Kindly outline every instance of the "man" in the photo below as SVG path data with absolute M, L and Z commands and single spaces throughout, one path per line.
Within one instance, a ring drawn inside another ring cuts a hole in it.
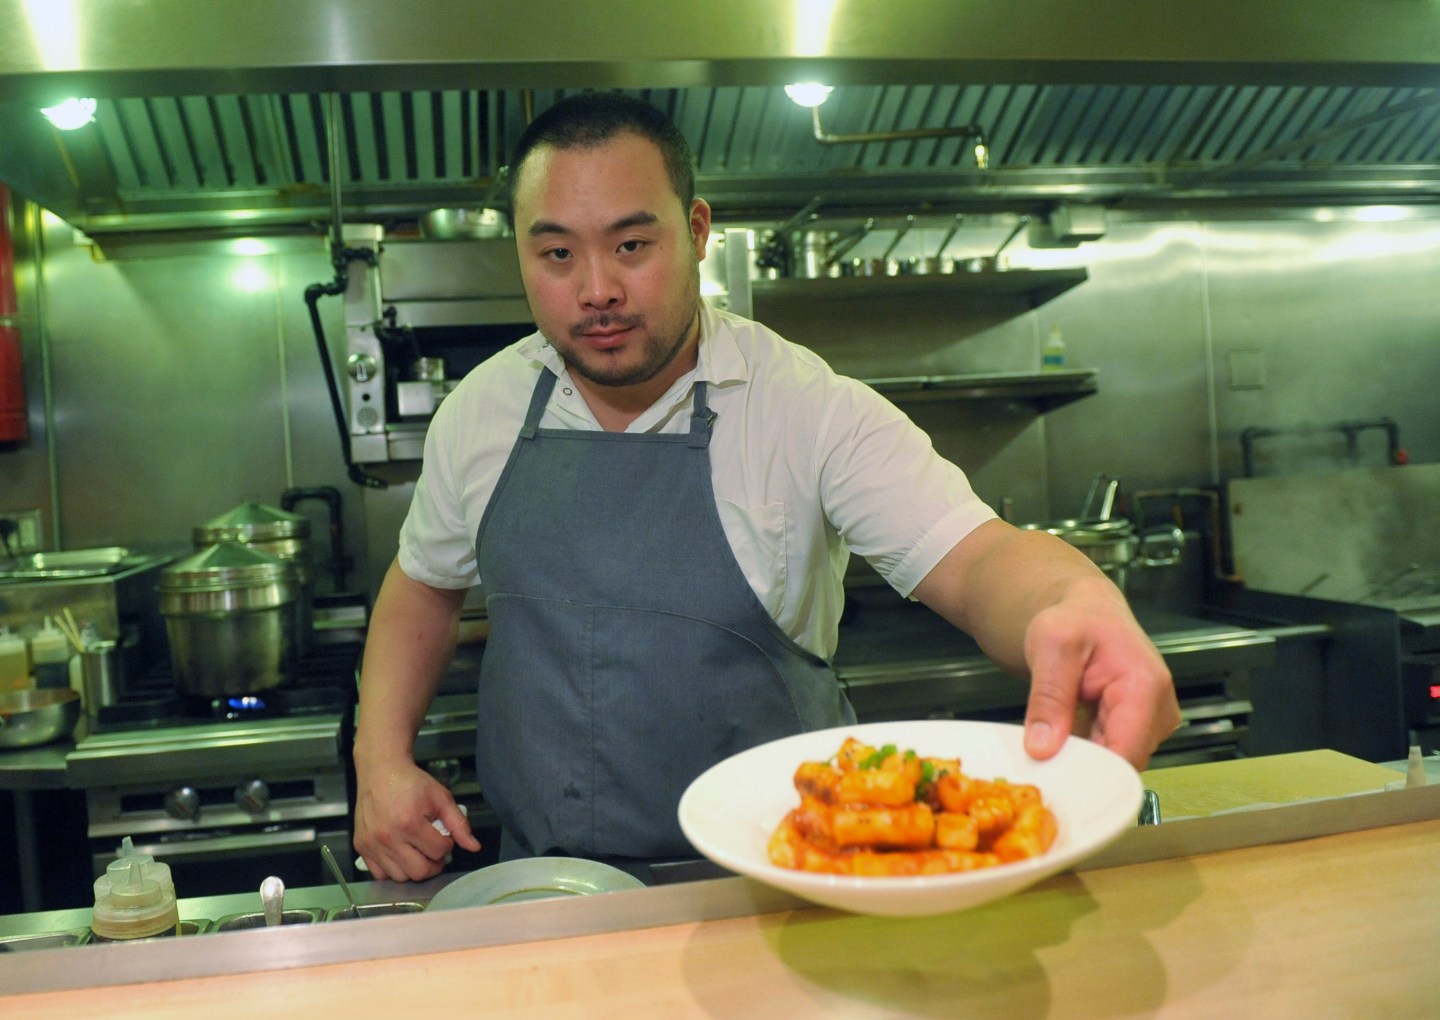
M 376 877 L 417 880 L 437 873 L 453 843 L 477 851 L 478 843 L 447 791 L 413 763 L 412 742 L 451 653 L 464 591 L 482 584 L 491 626 L 479 679 L 477 772 L 503 823 L 501 857 L 561 852 L 626 864 L 686 854 L 674 813 L 682 789 L 710 763 L 765 740 L 855 719 L 826 661 L 834 653 L 848 551 L 864 555 L 896 587 L 970 633 L 999 664 L 1031 679 L 1025 746 L 1034 757 L 1051 757 L 1071 731 L 1079 705 L 1094 713 L 1089 735 L 1140 765 L 1180 720 L 1170 676 L 1118 591 L 1088 559 L 1055 537 L 1013 529 L 976 498 L 962 472 L 936 456 L 926 436 L 887 401 L 761 326 L 702 305 L 698 271 L 711 225 L 709 205 L 695 197 L 689 152 L 680 133 L 652 106 L 609 93 L 564 99 L 527 128 L 512 161 L 512 203 L 523 281 L 539 332 L 480 365 L 443 403 L 428 433 L 423 473 L 373 615 L 363 664 L 357 741 L 356 845 Z

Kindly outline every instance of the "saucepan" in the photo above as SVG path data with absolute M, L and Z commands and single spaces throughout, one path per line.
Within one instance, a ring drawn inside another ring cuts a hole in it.
M 963 221 L 964 214 L 957 214 L 938 246 L 934 255 L 911 258 L 907 264 L 909 273 L 917 275 L 927 275 L 939 273 L 949 273 L 954 271 L 954 260 L 944 258 L 944 252 Z
M 899 275 L 902 270 L 902 261 L 892 258 L 892 254 L 914 225 L 915 221 L 915 215 L 907 215 L 905 222 L 896 232 L 881 258 L 884 264 L 886 275 Z
M 968 272 L 993 272 L 1004 271 L 1008 265 L 1008 260 L 1002 259 L 1002 254 L 1012 241 L 1028 226 L 1029 216 L 1022 216 L 1016 225 L 993 254 L 989 256 L 973 257 L 962 260 L 960 264 L 963 269 Z
M 69 688 L 45 688 L 13 691 L 0 693 L 0 749 L 26 747 L 48 743 L 70 736 L 78 721 L 81 705 L 79 693 Z
M 1077 518 L 1019 525 L 1024 530 L 1043 530 L 1060 538 L 1087 556 L 1121 588 L 1125 589 L 1129 568 L 1149 568 L 1170 566 L 1178 563 L 1182 557 L 1185 540 L 1183 531 L 1177 527 L 1156 527 L 1137 534 L 1133 523 L 1125 518 Z
M 775 279 L 782 275 L 797 275 L 798 260 L 793 232 L 805 224 L 813 223 L 818 217 L 818 209 L 822 203 L 821 196 L 816 196 L 780 226 L 762 236 L 755 260 L 755 268 L 760 278 Z
M 819 229 L 802 231 L 797 235 L 796 248 L 796 275 L 803 278 L 839 277 L 846 274 L 840 259 L 866 236 L 874 224 L 874 219 L 868 219 L 845 233 Z

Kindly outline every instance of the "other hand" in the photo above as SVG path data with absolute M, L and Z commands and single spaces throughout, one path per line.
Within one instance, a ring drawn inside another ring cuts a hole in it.
M 357 777 L 359 789 L 356 804 L 354 845 L 376 880 L 418 881 L 432 877 L 442 871 L 446 856 L 456 844 L 474 853 L 481 849 L 467 819 L 443 784 L 412 762 L 373 766 Z M 438 819 L 452 835 L 444 836 L 432 824 Z

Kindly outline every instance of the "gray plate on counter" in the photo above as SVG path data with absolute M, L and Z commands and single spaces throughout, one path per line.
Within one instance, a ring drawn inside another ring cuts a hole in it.
M 626 872 L 598 862 L 582 859 L 558 857 L 540 857 L 512 860 L 481 869 L 454 881 L 438 892 L 429 902 L 427 910 L 447 910 L 567 896 L 589 895 L 622 890 L 644 888 L 644 883 Z

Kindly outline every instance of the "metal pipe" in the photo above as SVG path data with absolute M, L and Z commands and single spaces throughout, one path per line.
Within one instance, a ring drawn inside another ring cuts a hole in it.
M 339 158 L 339 143 L 337 125 L 338 93 L 327 93 L 326 139 L 327 145 L 331 207 L 331 243 L 332 257 L 337 256 L 343 246 L 342 205 L 340 183 Z
M 1259 439 L 1286 435 L 1307 436 L 1337 431 L 1345 437 L 1348 451 L 1352 457 L 1356 454 L 1357 438 L 1360 432 L 1371 429 L 1381 429 L 1386 433 L 1389 463 L 1398 465 L 1406 463 L 1409 458 L 1400 445 L 1398 425 L 1394 420 L 1387 417 L 1378 417 L 1373 419 L 1349 420 L 1322 425 L 1289 429 L 1250 427 L 1242 431 L 1241 438 L 1244 472 L 1245 477 L 1254 477 L 1254 444 Z
M 812 107 L 812 121 L 814 138 L 819 143 L 829 145 L 897 142 L 958 137 L 972 137 L 977 139 L 975 150 L 977 166 L 982 170 L 988 168 L 988 145 L 984 130 L 977 124 L 971 124 L 939 128 L 912 129 L 844 134 L 837 134 L 826 131 L 821 121 L 820 106 Z

